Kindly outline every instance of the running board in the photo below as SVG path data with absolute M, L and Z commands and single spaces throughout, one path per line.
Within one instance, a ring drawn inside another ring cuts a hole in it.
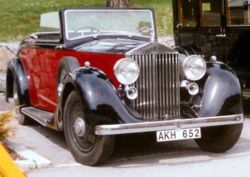
M 42 125 L 48 127 L 48 124 L 52 121 L 53 117 L 54 114 L 50 112 L 42 110 L 32 107 L 25 107 L 21 109 L 21 112 L 26 115 L 33 119 Z

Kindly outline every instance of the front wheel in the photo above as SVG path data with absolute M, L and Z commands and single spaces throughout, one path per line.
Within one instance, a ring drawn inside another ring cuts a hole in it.
M 232 148 L 236 143 L 240 137 L 242 130 L 243 124 L 238 124 L 236 125 L 228 125 L 224 126 L 212 127 L 202 128 L 201 133 L 202 133 L 202 137 L 201 139 L 197 139 L 196 141 L 198 145 L 201 149 L 209 152 L 220 153 L 225 152 Z
M 93 166 L 101 163 L 108 159 L 111 154 L 112 154 L 114 146 L 114 137 L 110 136 L 98 136 L 94 134 L 94 126 L 90 123 L 87 115 L 86 114 L 86 110 L 80 98 L 80 95 L 74 90 L 68 97 L 65 105 L 64 114 L 64 132 L 67 144 L 69 147 L 75 159 L 80 163 Z

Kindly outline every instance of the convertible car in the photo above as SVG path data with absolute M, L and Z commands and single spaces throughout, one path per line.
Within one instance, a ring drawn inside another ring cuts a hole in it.
M 62 9 L 58 12 L 42 14 L 40 24 L 42 32 L 36 32 L 26 37 L 21 43 L 17 56 L 9 62 L 7 70 L 7 83 L 6 97 L 7 101 L 13 97 L 16 104 L 21 106 L 19 120 L 20 124 L 29 124 L 34 120 L 47 127 L 64 132 L 67 144 L 75 159 L 82 164 L 91 165 L 97 165 L 108 159 L 113 151 L 116 135 L 142 133 L 150 132 L 155 133 L 156 141 L 161 142 L 191 139 L 195 139 L 200 148 L 207 151 L 217 153 L 224 152 L 233 147 L 239 138 L 242 130 L 243 120 L 241 92 L 239 81 L 233 70 L 221 62 L 216 61 L 215 57 L 211 57 L 211 60 L 205 60 L 201 55 L 184 55 L 168 47 L 158 43 L 153 11 L 149 9 L 86 9 Z

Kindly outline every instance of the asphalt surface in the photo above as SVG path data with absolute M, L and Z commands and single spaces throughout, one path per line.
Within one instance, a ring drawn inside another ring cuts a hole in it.
M 154 134 L 140 135 L 118 136 L 116 143 L 115 150 L 110 160 L 98 167 L 90 167 L 79 164 L 76 162 L 67 148 L 63 134 L 38 125 L 28 126 L 17 126 L 16 138 L 10 140 L 27 147 L 50 160 L 53 164 L 49 168 L 39 169 L 27 172 L 27 177 L 119 177 L 155 177 L 179 177 L 183 176 L 188 177 L 200 177 L 204 176 L 223 177 L 250 177 L 250 119 L 246 118 L 242 134 L 238 143 L 228 152 L 220 154 L 208 153 L 200 150 L 193 140 L 182 141 L 163 143 L 156 143 Z M 0 110 L 7 110 L 11 108 L 11 104 L 5 104 L 4 99 L 0 96 L 1 105 Z M 250 117 L 250 113 L 247 113 L 245 117 Z
M 208 153 L 200 150 L 193 140 L 164 143 L 155 143 L 155 137 L 151 135 L 139 135 L 121 136 L 117 137 L 116 146 L 114 153 L 110 160 L 101 166 L 95 167 L 90 167 L 78 164 L 67 149 L 63 134 L 48 129 L 40 126 L 19 126 L 17 136 L 14 141 L 25 145 L 46 158 L 52 161 L 53 165 L 49 168 L 32 171 L 28 172 L 28 177 L 115 177 L 137 177 L 141 176 L 146 177 L 151 177 L 155 176 L 159 177 L 164 176 L 178 177 L 183 176 L 187 177 L 216 176 L 235 177 L 233 176 L 249 177 L 250 173 L 250 119 L 246 119 L 241 138 L 234 148 L 226 153 L 220 154 Z

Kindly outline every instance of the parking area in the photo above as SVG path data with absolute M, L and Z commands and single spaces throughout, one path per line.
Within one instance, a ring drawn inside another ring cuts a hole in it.
M 151 135 L 121 136 L 117 138 L 115 152 L 108 162 L 98 167 L 90 167 L 82 165 L 76 163 L 65 145 L 63 134 L 49 130 L 40 126 L 26 127 L 20 126 L 18 134 L 17 141 L 26 145 L 30 148 L 52 161 L 52 167 L 45 169 L 41 169 L 29 172 L 27 176 L 35 177 L 62 176 L 72 176 L 76 177 L 89 176 L 159 176 L 166 176 L 166 174 L 171 174 L 171 176 L 217 176 L 238 176 L 239 173 L 242 176 L 249 176 L 250 168 L 249 169 L 250 157 L 250 120 L 246 119 L 244 129 L 240 140 L 234 148 L 227 153 L 219 154 L 208 153 L 200 150 L 197 146 L 194 141 L 183 141 L 157 144 L 155 141 L 155 137 Z

